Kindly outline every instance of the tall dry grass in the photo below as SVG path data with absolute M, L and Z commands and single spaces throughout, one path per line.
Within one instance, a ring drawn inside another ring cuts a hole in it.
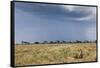
M 41 44 L 25 45 L 16 45 L 15 48 L 15 65 L 18 66 L 29 65 L 33 65 L 48 64 L 52 64 L 61 63 L 65 63 L 80 62 L 85 62 L 96 61 L 96 43 L 76 43 L 74 44 Z

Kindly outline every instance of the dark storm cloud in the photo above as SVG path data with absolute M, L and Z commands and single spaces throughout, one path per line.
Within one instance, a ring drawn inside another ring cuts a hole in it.
M 58 5 L 44 4 L 30 3 L 18 3 L 20 2 L 16 3 L 16 8 L 21 10 L 25 12 L 27 12 L 33 14 L 35 13 L 36 14 L 43 18 L 47 18 L 56 19 L 54 18 L 58 19 L 62 19 L 67 18 L 65 19 L 70 20 L 71 19 L 72 20 L 76 20 L 73 18 L 81 18 L 86 17 L 91 14 L 91 11 L 87 11 L 91 8 L 89 7 L 83 6 L 79 7 L 81 6 L 76 6 L 76 9 L 72 11 L 68 11 L 70 10 L 63 7 L 67 5 Z

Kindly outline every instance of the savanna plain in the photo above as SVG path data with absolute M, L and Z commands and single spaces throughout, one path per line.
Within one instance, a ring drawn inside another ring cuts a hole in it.
M 64 63 L 68 63 L 83 62 L 89 62 L 96 61 L 97 57 L 96 56 L 96 43 L 68 43 L 70 44 L 66 43 L 68 44 L 39 44 L 23 45 L 21 44 L 17 45 L 16 43 L 15 48 L 15 55 L 14 53 L 15 57 L 15 66 L 19 66 L 30 65 L 35 65 L 50 64 L 55 64 Z

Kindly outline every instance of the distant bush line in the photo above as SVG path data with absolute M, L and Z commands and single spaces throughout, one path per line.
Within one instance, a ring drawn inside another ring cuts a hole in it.
M 26 45 L 33 44 L 61 44 L 74 43 L 96 43 L 97 41 L 98 40 L 90 41 L 86 40 L 82 41 L 78 40 L 74 41 L 67 41 L 63 40 L 61 41 L 58 40 L 54 41 L 48 41 L 38 42 L 38 41 L 31 43 L 33 42 L 21 41 L 21 44 L 28 44 Z M 17 44 L 18 44 L 18 43 L 17 42 Z

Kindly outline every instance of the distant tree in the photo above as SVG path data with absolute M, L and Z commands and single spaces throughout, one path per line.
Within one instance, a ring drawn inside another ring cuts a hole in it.
M 63 40 L 62 43 L 67 43 L 67 42 Z
M 24 44 L 24 41 L 21 41 L 22 44 Z
M 89 41 L 87 40 L 85 40 L 84 43 L 89 43 Z M 91 40 L 91 42 L 92 42 L 92 41 Z
M 48 42 L 49 41 L 44 41 L 43 44 L 47 44 Z
M 39 44 L 39 42 L 34 42 L 34 44 Z
M 62 43 L 58 40 L 56 40 L 56 43 Z
M 67 41 L 67 43 L 73 43 L 71 41 Z
M 76 43 L 81 43 L 81 41 L 77 40 L 76 39 Z
M 48 42 L 51 44 L 52 44 L 56 43 L 53 41 Z
M 26 41 L 21 41 L 22 44 L 27 44 L 27 45 L 31 43 Z

